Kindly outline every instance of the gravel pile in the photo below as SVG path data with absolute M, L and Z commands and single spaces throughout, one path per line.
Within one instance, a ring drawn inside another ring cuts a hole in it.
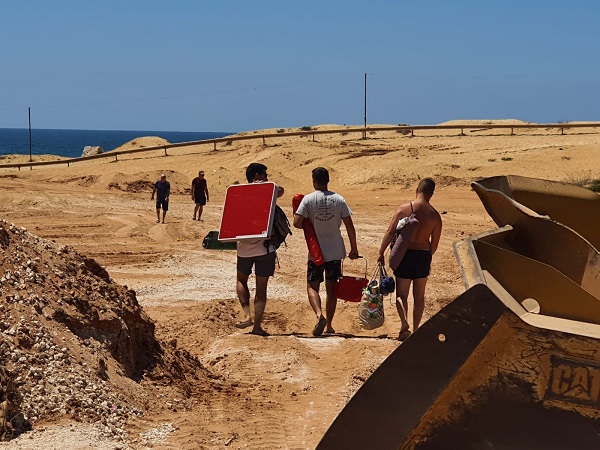
M 141 415 L 142 411 L 132 399 L 132 395 L 146 375 L 169 382 L 171 375 L 181 379 L 190 374 L 196 377 L 201 364 L 186 353 L 170 346 L 162 346 L 154 337 L 154 325 L 138 304 L 135 292 L 113 282 L 106 271 L 95 261 L 79 254 L 72 249 L 30 234 L 26 229 L 0 219 L 0 440 L 7 440 L 29 429 L 40 421 L 48 422 L 65 416 L 76 421 L 97 424 L 111 439 L 125 439 L 125 423 L 132 415 Z M 177 374 L 170 374 L 166 367 L 173 367 Z

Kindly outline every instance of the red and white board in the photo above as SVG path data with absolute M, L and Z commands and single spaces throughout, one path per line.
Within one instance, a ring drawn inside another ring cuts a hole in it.
M 226 193 L 218 240 L 223 241 L 233 241 L 249 239 L 268 239 L 272 228 L 278 189 L 277 184 L 270 182 L 233 185 L 228 187 Z

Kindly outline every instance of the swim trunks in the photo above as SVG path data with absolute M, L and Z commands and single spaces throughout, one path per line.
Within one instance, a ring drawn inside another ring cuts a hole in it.
M 250 275 L 252 271 L 252 267 L 254 266 L 255 274 L 258 277 L 269 277 L 274 275 L 275 268 L 276 254 L 275 252 L 271 252 L 264 255 L 252 257 L 237 257 L 237 270 L 246 275 Z
M 316 282 L 320 283 L 324 281 L 323 273 L 325 272 L 325 279 L 332 281 L 338 280 L 342 275 L 341 260 L 336 260 L 328 261 L 319 266 L 315 265 L 314 261 L 309 260 L 307 267 L 307 282 Z
M 397 278 L 408 279 L 412 280 L 422 278 L 427 278 L 430 273 L 430 269 L 432 258 L 431 254 L 429 250 L 408 250 L 398 267 L 394 272 L 394 274 Z

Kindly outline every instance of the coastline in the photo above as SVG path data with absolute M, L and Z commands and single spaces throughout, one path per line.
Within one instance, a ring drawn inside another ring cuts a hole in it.
M 320 164 L 331 170 L 331 188 L 345 197 L 353 212 L 359 250 L 372 267 L 377 257 L 379 243 L 390 217 L 399 204 L 413 198 L 417 180 L 430 175 L 438 182 L 432 204 L 442 214 L 444 227 L 427 286 L 425 321 L 464 290 L 452 248 L 453 241 L 488 230 L 495 225 L 468 185 L 473 180 L 505 173 L 563 181 L 582 170 L 600 176 L 600 133 L 560 134 L 550 129 L 517 135 L 490 130 L 464 135 L 422 131 L 413 138 L 396 132 L 378 132 L 363 139 L 360 134 L 303 136 L 235 141 L 216 150 L 206 145 L 160 153 L 142 153 L 114 161 L 109 158 L 92 160 L 69 167 L 62 165 L 37 167 L 33 170 L 3 171 L 2 219 L 42 239 L 35 248 L 42 252 L 47 241 L 54 241 L 59 248 L 71 248 L 104 266 L 114 282 L 134 292 L 141 307 L 154 323 L 156 336 L 163 348 L 194 356 L 210 376 L 181 380 L 163 372 L 151 372 L 137 383 L 121 374 L 119 365 L 99 340 L 77 352 L 83 342 L 55 319 L 51 310 L 38 323 L 66 340 L 73 354 L 90 354 L 87 366 L 96 369 L 100 357 L 109 365 L 109 379 L 94 382 L 115 397 L 131 395 L 131 404 L 139 404 L 143 412 L 118 423 L 125 430 L 123 448 L 229 448 L 315 447 L 331 422 L 363 382 L 398 345 L 399 319 L 386 299 L 386 321 L 381 329 L 366 332 L 358 326 L 356 305 L 339 301 L 335 319 L 336 335 L 320 339 L 310 336 L 315 321 L 306 297 L 306 246 L 301 234 L 295 233 L 277 253 L 281 264 L 269 285 L 265 327 L 272 335 L 267 339 L 245 334 L 232 325 L 241 313 L 235 290 L 235 252 L 204 250 L 200 242 L 209 231 L 219 229 L 226 187 L 244 180 L 245 166 L 257 160 L 268 166 L 270 179 L 286 188 L 279 205 L 289 214 L 292 195 L 312 191 L 311 170 Z M 34 429 L 53 430 L 46 443 L 62 434 L 91 433 L 91 429 L 59 411 L 34 424 Z M 151 185 L 165 171 L 174 190 L 166 223 L 157 225 Z M 194 205 L 187 190 L 198 170 L 204 170 L 211 194 L 201 222 L 191 220 Z M 17 449 L 19 444 L 30 444 L 30 437 L 46 439 L 37 431 L 0 446 Z M 66 290 L 41 290 L 39 296 L 49 300 L 71 294 Z M 39 253 L 41 261 L 50 261 L 50 253 Z M 25 393 L 27 403 L 40 401 Z M 262 129 L 247 134 L 260 136 Z M 55 345 L 68 347 L 59 339 Z M 318 125 L 319 130 L 335 125 Z
M 156 136 L 169 142 L 176 142 L 200 140 L 226 136 L 232 133 L 217 132 L 142 131 L 132 130 L 81 130 L 59 129 L 32 129 L 31 150 L 32 155 L 54 154 L 58 156 L 80 157 L 85 146 L 100 146 L 105 151 L 111 151 L 137 139 L 148 136 Z M 29 155 L 29 129 L 0 128 L 0 155 L 18 154 Z

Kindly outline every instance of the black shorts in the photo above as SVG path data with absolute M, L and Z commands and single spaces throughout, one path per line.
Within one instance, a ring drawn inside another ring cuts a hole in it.
M 195 199 L 195 204 L 198 205 L 202 206 L 206 205 L 206 198 L 204 197 L 200 197 Z
M 264 255 L 253 257 L 237 257 L 237 270 L 246 275 L 250 275 L 252 272 L 253 265 L 255 269 L 255 275 L 261 277 L 274 276 L 276 255 L 275 251 Z
M 307 282 L 318 282 L 320 283 L 324 281 L 323 273 L 325 273 L 325 279 L 332 281 L 337 281 L 342 275 L 341 264 L 341 260 L 335 260 L 326 262 L 318 267 L 312 260 L 311 262 L 309 259 L 307 269 Z
M 394 271 L 394 275 L 398 278 L 415 280 L 413 279 L 426 278 L 429 276 L 432 257 L 429 250 L 408 250 L 405 255 L 398 268 Z
M 168 202 L 166 199 L 162 199 L 157 197 L 156 204 L 156 208 L 157 210 L 162 208 L 164 212 L 168 211 Z

